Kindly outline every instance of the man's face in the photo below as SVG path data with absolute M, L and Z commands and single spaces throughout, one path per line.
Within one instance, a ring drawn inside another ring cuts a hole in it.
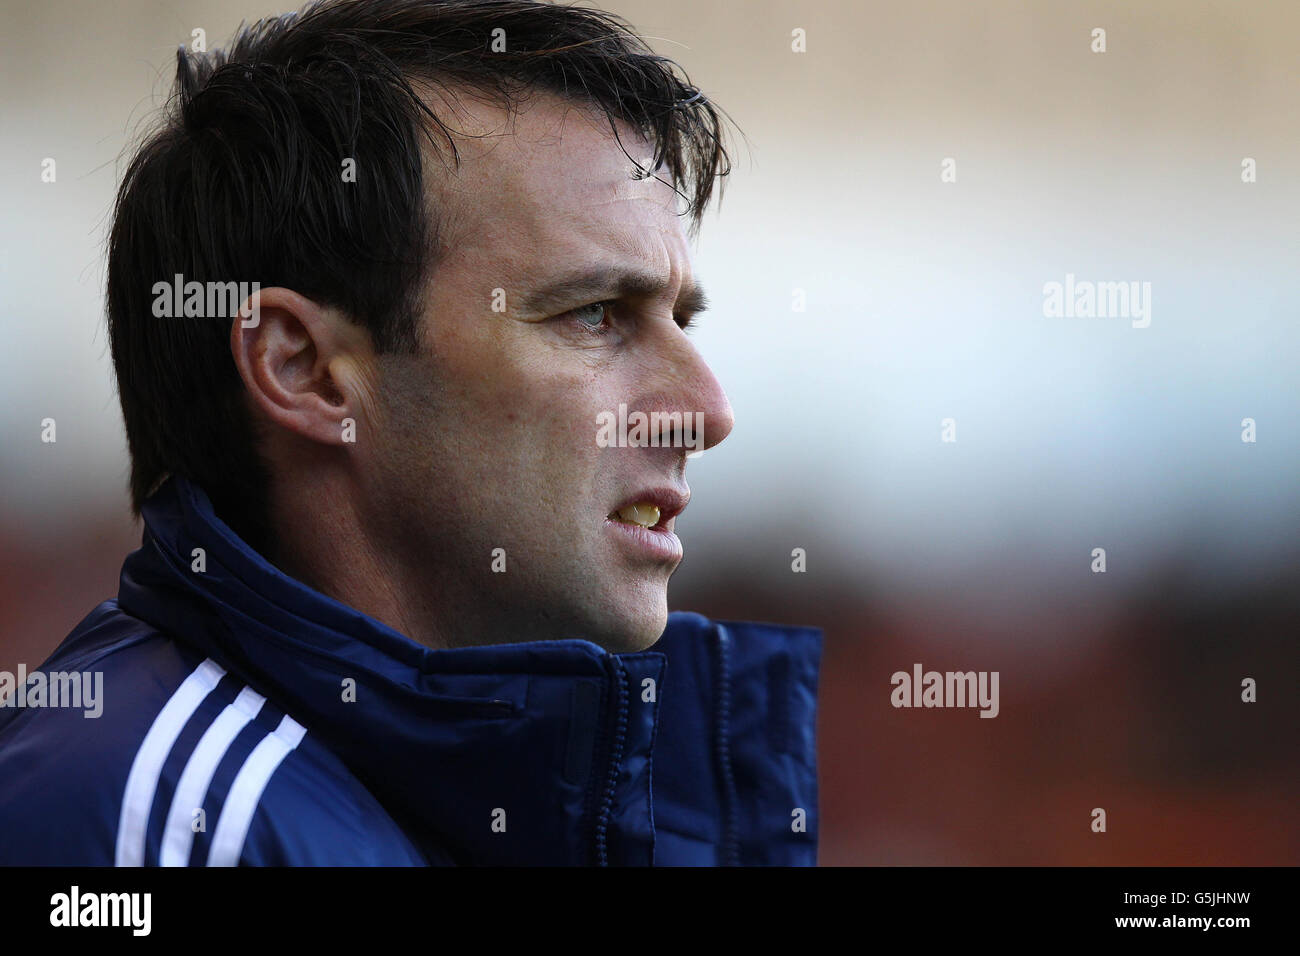
M 382 358 L 374 455 L 361 469 L 367 520 L 379 528 L 407 583 L 415 583 L 446 642 L 453 645 L 563 638 L 585 638 L 615 651 L 642 650 L 657 640 L 667 621 L 667 582 L 682 558 L 673 516 L 690 494 L 684 479 L 686 454 L 721 442 L 733 425 L 727 397 L 680 326 L 689 316 L 693 269 L 674 191 L 654 178 L 632 181 L 632 166 L 605 123 L 564 100 L 538 95 L 516 116 L 466 97 L 457 125 L 481 138 L 458 137 L 461 168 L 426 162 L 431 204 L 443 222 L 445 255 L 431 277 L 423 323 L 424 355 Z M 598 440 L 600 416 L 617 416 L 621 404 L 627 410 L 702 415 L 703 436 L 662 429 L 654 446 L 623 447 Z M 646 166 L 653 150 L 628 127 L 619 128 L 625 146 Z M 619 288 L 625 272 L 652 280 L 638 292 Z M 558 289 L 563 282 L 585 277 L 597 281 L 591 288 Z

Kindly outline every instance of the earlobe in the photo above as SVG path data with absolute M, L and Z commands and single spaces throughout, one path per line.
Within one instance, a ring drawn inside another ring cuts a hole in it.
M 341 361 L 352 361 L 351 354 L 361 343 L 347 319 L 334 309 L 326 308 L 288 289 L 275 287 L 255 291 L 237 318 L 232 321 L 230 344 L 234 362 L 256 413 L 271 424 L 321 444 L 340 445 L 345 441 L 345 420 L 355 421 L 360 409 L 353 407 L 346 390 L 331 372 Z

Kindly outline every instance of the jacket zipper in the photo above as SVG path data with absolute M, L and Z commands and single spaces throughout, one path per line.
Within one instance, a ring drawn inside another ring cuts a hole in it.
M 597 866 L 608 867 L 607 835 L 626 739 L 628 723 L 628 680 L 625 667 L 615 658 L 611 658 L 614 664 L 618 696 L 614 735 L 611 743 L 609 764 L 602 796 L 598 809 L 595 827 L 595 839 Z
M 721 785 L 723 827 L 719 852 L 721 866 L 740 866 L 735 830 L 735 817 L 737 797 L 729 744 L 731 691 L 729 649 L 731 639 L 725 627 L 718 623 L 716 627 L 715 655 L 717 684 L 715 690 L 714 729 L 714 755 Z

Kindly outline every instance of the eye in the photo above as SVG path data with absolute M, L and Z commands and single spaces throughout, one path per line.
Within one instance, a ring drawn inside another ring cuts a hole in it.
M 608 330 L 607 318 L 609 310 L 613 303 L 609 301 L 600 301 L 573 309 L 570 314 L 576 318 L 580 326 L 587 331 L 599 334 Z

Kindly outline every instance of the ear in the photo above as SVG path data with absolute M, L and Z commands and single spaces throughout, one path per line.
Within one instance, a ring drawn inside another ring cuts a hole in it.
M 343 445 L 347 419 L 355 426 L 364 420 L 367 409 L 368 381 L 375 367 L 373 347 L 368 332 L 335 309 L 322 306 L 289 289 L 274 287 L 254 291 L 232 323 L 230 340 L 233 359 L 253 405 L 270 422 L 307 439 L 327 445 Z

